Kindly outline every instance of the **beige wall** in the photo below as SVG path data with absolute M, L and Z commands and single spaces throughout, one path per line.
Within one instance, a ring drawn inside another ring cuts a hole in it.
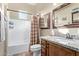
M 40 35 L 43 36 L 47 36 L 52 35 L 51 30 L 52 29 L 41 29 L 40 31 Z
M 4 46 L 5 42 L 0 42 L 0 56 L 4 56 L 5 54 L 5 49 L 4 51 L 5 47 Z
M 5 13 L 6 8 L 5 10 L 6 6 L 7 5 L 3 4 L 4 5 L 0 4 L 0 7 L 2 11 L 2 15 L 1 13 L 2 16 L 1 21 L 0 25 L 1 23 L 1 36 L 0 40 L 1 38 L 0 45 L 0 56 L 4 56 L 6 53 L 6 48 L 5 43 L 6 45 L 5 33 L 4 23 L 4 19 L 3 15 L 5 15 L 6 11 Z

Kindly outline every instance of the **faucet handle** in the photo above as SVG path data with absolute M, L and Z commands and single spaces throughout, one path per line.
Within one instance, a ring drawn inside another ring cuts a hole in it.
M 70 35 L 68 32 L 66 35 L 67 38 L 71 36 Z

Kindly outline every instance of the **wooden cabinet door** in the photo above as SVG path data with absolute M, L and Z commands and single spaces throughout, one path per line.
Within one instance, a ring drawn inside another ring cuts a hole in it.
M 49 43 L 49 56 L 60 56 L 61 54 L 61 50 L 58 45 L 51 43 Z
M 41 40 L 41 56 L 46 56 L 47 52 L 46 51 L 47 48 L 46 47 L 47 45 L 46 40 Z
M 49 56 L 59 56 L 60 54 L 60 50 L 61 50 L 58 45 L 57 45 L 53 43 L 49 42 Z
M 54 56 L 60 56 L 61 50 L 58 45 L 55 45 L 54 43 Z
M 54 56 L 54 45 L 50 43 L 49 42 L 48 49 L 48 55 L 50 56 Z
M 76 56 L 79 56 L 79 52 L 76 52 Z
M 57 45 L 56 45 L 54 49 L 55 49 L 54 53 L 56 54 L 53 55 L 58 56 L 75 56 L 75 51 L 71 50 L 61 46 Z
M 59 45 L 57 45 L 53 43 L 50 43 L 49 41 L 49 56 L 75 56 L 75 51 L 68 49 Z
M 43 40 L 41 44 L 42 46 L 41 51 L 41 55 L 44 56 L 75 56 L 75 55 L 75 51 L 72 50 L 64 47 L 50 42 L 45 40 L 46 41 Z M 76 53 L 78 56 L 79 54 L 79 53 Z

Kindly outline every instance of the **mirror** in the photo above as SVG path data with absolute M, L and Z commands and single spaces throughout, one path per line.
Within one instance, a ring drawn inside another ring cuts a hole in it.
M 72 10 L 75 12 L 72 12 L 72 23 L 79 23 L 79 8 L 76 8 Z
M 68 11 L 72 10 L 68 8 L 70 8 L 70 3 L 67 3 L 63 4 L 59 6 L 53 10 L 53 22 L 54 20 L 53 24 L 54 22 L 53 26 L 54 24 L 53 28 L 62 27 L 62 26 L 70 24 L 71 22 L 70 18 L 71 12 Z
M 40 21 L 40 28 L 43 29 L 49 29 L 50 27 L 50 13 L 46 13 L 48 14 L 43 15 Z

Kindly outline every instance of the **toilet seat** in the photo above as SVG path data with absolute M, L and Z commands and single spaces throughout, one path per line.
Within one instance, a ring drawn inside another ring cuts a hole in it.
M 41 49 L 41 45 L 39 44 L 34 44 L 36 45 L 32 45 L 31 48 L 32 51 L 37 51 Z
M 33 52 L 33 56 L 41 56 L 41 45 L 39 44 L 34 44 L 36 45 L 32 45 L 30 49 L 31 49 L 31 52 Z
M 34 44 L 36 45 L 32 45 L 31 48 L 41 48 L 41 45 L 39 44 Z

